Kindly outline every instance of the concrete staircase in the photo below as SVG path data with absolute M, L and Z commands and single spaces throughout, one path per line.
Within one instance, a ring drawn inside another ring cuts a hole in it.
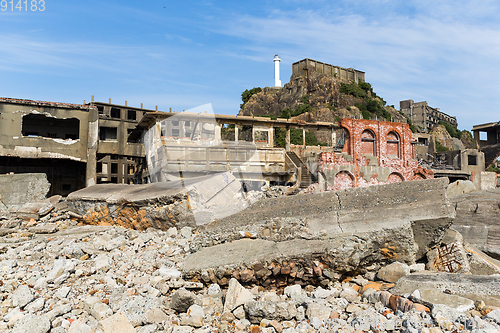
M 300 171 L 298 175 L 298 180 L 300 189 L 301 188 L 306 188 L 317 181 L 315 176 L 310 172 L 308 168 L 305 164 L 295 152 L 289 151 L 285 153 L 287 154 L 287 155 L 290 159 Z

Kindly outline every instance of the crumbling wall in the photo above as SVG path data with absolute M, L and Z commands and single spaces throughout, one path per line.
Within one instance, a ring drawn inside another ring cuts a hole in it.
M 433 178 L 433 171 L 420 167 L 414 157 L 414 153 L 411 141 L 412 134 L 408 124 L 371 120 L 341 119 L 341 125 L 349 134 L 342 153 L 321 153 L 319 158 L 318 171 L 327 180 L 326 190 L 335 190 L 353 187 L 360 187 L 413 180 Z
M 16 210 L 20 208 L 25 204 L 31 202 L 41 200 L 45 198 L 50 188 L 50 184 L 47 179 L 46 175 L 42 173 L 29 173 L 27 174 L 14 174 L 0 175 L 0 211 L 8 209 L 11 210 Z

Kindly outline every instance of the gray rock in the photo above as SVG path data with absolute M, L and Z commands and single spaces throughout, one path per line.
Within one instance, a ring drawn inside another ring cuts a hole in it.
M 332 310 L 333 309 L 328 306 L 322 304 L 316 303 L 309 303 L 307 307 L 306 314 L 307 318 L 311 319 L 315 317 L 323 321 L 329 319 L 332 311 Z
M 70 304 L 65 304 L 58 306 L 53 309 L 47 313 L 46 314 L 47 318 L 51 321 L 52 321 L 57 317 L 65 314 L 71 311 L 72 309 L 72 305 Z
M 188 226 L 181 228 L 180 233 L 184 238 L 190 238 L 192 235 L 192 230 L 194 230 L 190 227 L 186 227 Z
M 48 273 L 46 279 L 47 277 L 47 282 L 54 282 L 55 284 L 56 278 L 59 282 L 63 282 L 68 276 L 69 278 L 69 272 L 75 268 L 75 264 L 70 260 L 62 259 L 58 259 L 54 261 L 52 269 Z
M 342 298 L 345 298 L 347 301 L 352 302 L 353 302 L 358 299 L 358 292 L 354 289 L 353 288 L 348 286 L 344 286 L 339 296 Z
M 186 312 L 189 308 L 192 305 L 196 303 L 197 299 L 197 298 L 195 294 L 189 291 L 184 288 L 181 288 L 172 294 L 172 308 L 177 311 L 180 312 Z
M 81 321 L 77 319 L 72 322 L 69 328 L 67 333 L 92 333 L 92 328 L 88 325 Z
M 208 289 L 207 291 L 207 295 L 214 297 L 218 297 L 222 295 L 222 292 L 220 286 L 217 284 L 211 284 Z
M 297 313 L 296 307 L 294 302 L 288 301 L 277 302 L 269 301 L 254 301 L 252 300 L 245 303 L 244 307 L 249 319 L 252 323 L 260 323 L 261 319 L 279 320 L 277 321 L 289 320 L 295 317 Z
M 392 283 L 396 282 L 402 277 L 410 274 L 410 267 L 407 265 L 403 263 L 399 262 L 394 262 L 387 266 L 381 268 L 378 273 L 377 276 L 379 279 L 387 282 Z
M 43 297 L 39 297 L 30 303 L 25 307 L 25 311 L 31 312 L 35 312 L 39 311 L 43 308 L 45 304 L 45 300 Z
M 68 286 L 64 286 L 64 287 L 59 288 L 55 294 L 54 293 L 54 297 L 56 297 L 60 299 L 66 298 L 69 293 L 71 289 L 72 288 Z
M 49 332 L 51 327 L 51 323 L 49 319 L 45 316 L 36 316 L 32 314 L 27 314 L 16 322 L 13 328 L 12 333 L 45 333 Z
M 22 308 L 32 301 L 33 301 L 34 297 L 34 296 L 30 289 L 27 285 L 22 285 L 17 288 L 17 289 L 12 296 L 12 305 L 15 307 L 20 307 Z

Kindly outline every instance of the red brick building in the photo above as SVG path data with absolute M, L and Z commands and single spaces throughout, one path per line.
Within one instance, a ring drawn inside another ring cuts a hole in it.
M 353 187 L 360 187 L 404 181 L 434 178 L 431 170 L 420 167 L 416 161 L 411 139 L 412 133 L 408 125 L 403 123 L 369 120 L 350 119 L 344 118 L 340 122 L 345 134 L 345 140 L 342 153 L 321 153 L 319 158 L 318 173 L 322 175 L 326 181 L 326 190 L 335 190 Z

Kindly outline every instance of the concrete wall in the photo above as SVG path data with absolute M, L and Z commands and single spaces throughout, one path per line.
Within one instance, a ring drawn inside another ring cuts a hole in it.
M 22 207 L 24 204 L 45 199 L 50 187 L 50 184 L 47 179 L 46 175 L 42 173 L 34 174 L 26 173 L 28 174 L 16 174 L 0 175 L 0 212 L 7 209 L 12 210 L 16 210 Z
M 292 69 L 292 74 L 306 75 L 307 70 L 311 70 L 328 75 L 328 76 L 337 77 L 346 80 L 350 80 L 356 82 L 356 83 L 365 81 L 365 73 L 361 71 L 350 68 L 345 68 L 328 64 L 310 59 L 307 58 L 294 63 L 293 62 Z
M 79 105 L 73 105 L 27 101 L 25 102 L 17 100 L 11 102 L 7 99 L 0 99 L 0 156 L 6 156 L 26 158 L 61 158 L 87 162 L 87 147 L 89 127 L 89 112 L 92 108 Z M 50 128 L 56 121 L 61 122 L 67 121 L 73 125 L 76 120 L 78 123 L 78 139 L 65 139 L 60 126 Z M 35 115 L 44 120 L 39 130 L 27 129 L 23 132 L 23 119 Z

